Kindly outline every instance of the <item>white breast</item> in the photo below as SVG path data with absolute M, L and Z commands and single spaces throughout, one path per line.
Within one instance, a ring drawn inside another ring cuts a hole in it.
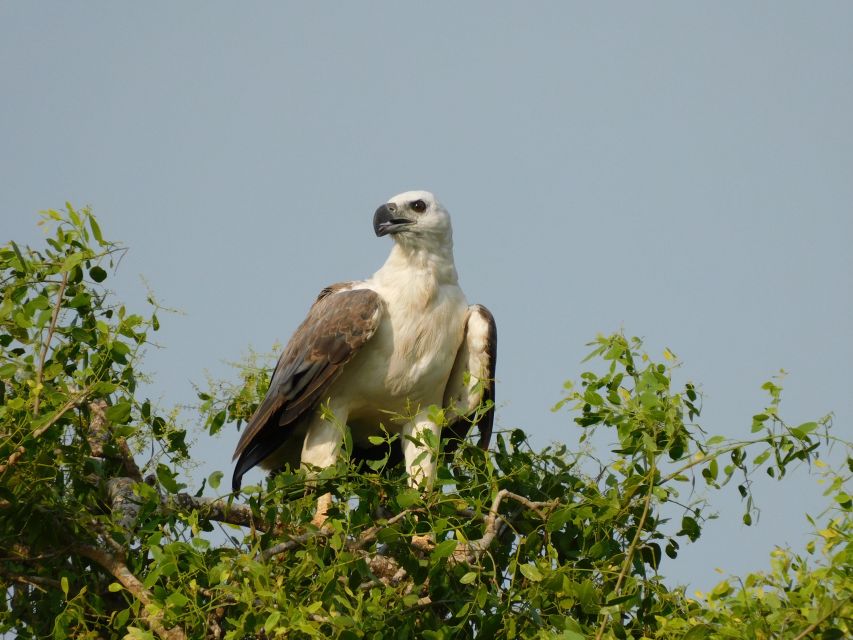
M 396 280 L 369 280 L 357 286 L 376 290 L 385 301 L 385 313 L 369 347 L 349 364 L 337 387 L 348 389 L 351 411 L 358 413 L 359 408 L 399 412 L 410 410 L 414 406 L 441 405 L 446 384 L 463 337 L 467 303 L 458 284 L 438 284 L 434 278 L 409 277 L 405 284 Z

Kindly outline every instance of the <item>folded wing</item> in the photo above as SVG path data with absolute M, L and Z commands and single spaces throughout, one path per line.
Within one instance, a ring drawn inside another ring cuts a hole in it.
M 442 433 L 442 439 L 447 438 L 444 452 L 452 452 L 475 424 L 478 426 L 480 437 L 477 445 L 484 449 L 488 448 L 494 423 L 495 379 L 497 332 L 494 317 L 483 305 L 471 305 L 466 322 L 465 335 L 449 378 L 444 397 L 444 405 L 447 409 L 448 423 Z
M 370 289 L 348 290 L 349 282 L 324 289 L 293 336 L 279 359 L 272 376 L 267 394 L 243 431 L 234 453 L 237 462 L 232 479 L 233 491 L 239 490 L 243 475 L 278 449 L 288 438 L 296 421 L 314 409 L 329 387 L 360 348 L 372 338 L 379 324 L 383 311 L 383 304 L 379 295 Z

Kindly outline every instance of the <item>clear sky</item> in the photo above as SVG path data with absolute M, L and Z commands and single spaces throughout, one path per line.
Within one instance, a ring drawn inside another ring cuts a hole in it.
M 323 285 L 369 275 L 383 263 L 391 242 L 373 236 L 370 219 L 376 206 L 401 190 L 433 190 L 453 215 L 458 270 L 469 300 L 487 305 L 499 321 L 498 427 L 523 427 L 539 447 L 556 440 L 576 444 L 579 431 L 567 414 L 550 413 L 564 380 L 578 377 L 589 339 L 618 329 L 643 337 L 654 356 L 668 346 L 685 361 L 679 379 L 700 382 L 706 396 L 702 423 L 710 433 L 744 434 L 765 400 L 760 384 L 783 367 L 789 371 L 782 410 L 794 424 L 835 411 L 837 431 L 850 439 L 853 413 L 849 367 L 853 359 L 853 6 L 850 2 L 659 3 L 293 3 L 205 3 L 3 2 L 0 9 L 0 240 L 40 243 L 36 211 L 69 202 L 92 205 L 106 235 L 131 245 L 115 287 L 130 306 L 145 307 L 142 274 L 161 300 L 186 315 L 167 317 L 146 362 L 154 380 L 150 393 L 168 405 L 193 401 L 192 383 L 204 383 L 204 373 L 234 375 L 224 362 L 288 338 Z M 803 547 L 809 527 L 802 514 L 824 509 L 815 477 L 802 472 L 782 485 L 759 479 L 757 489 L 763 513 L 757 527 L 743 528 L 733 486 L 702 540 L 662 569 L 672 582 L 708 588 L 719 579 L 713 568 L 739 573 L 764 567 L 774 542 Z M 229 466 L 236 432 L 212 439 L 199 433 L 194 450 L 204 473 Z

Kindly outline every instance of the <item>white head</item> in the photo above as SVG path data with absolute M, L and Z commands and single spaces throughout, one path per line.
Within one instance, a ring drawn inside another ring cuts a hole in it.
M 392 235 L 397 244 L 427 248 L 431 246 L 449 248 L 452 244 L 452 232 L 449 214 L 442 204 L 429 191 L 411 191 L 395 195 L 375 211 L 373 223 L 376 236 Z

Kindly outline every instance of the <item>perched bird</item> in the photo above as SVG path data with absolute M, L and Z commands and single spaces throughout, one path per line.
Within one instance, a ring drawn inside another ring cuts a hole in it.
M 345 425 L 350 428 L 354 456 L 365 458 L 378 457 L 369 436 L 399 433 L 397 459 L 403 458 L 411 486 L 430 487 L 435 477 L 437 454 L 427 444 L 445 440 L 445 450 L 452 449 L 476 422 L 479 426 L 479 446 L 488 448 L 493 423 L 496 328 L 492 314 L 483 306 L 468 304 L 459 284 L 453 256 L 450 215 L 429 191 L 413 191 L 396 195 L 376 210 L 372 221 L 376 236 L 391 236 L 395 243 L 385 264 L 369 279 L 335 284 L 323 289 L 281 355 L 273 372 L 268 392 L 241 435 L 233 456 L 237 460 L 231 485 L 236 492 L 246 471 L 257 465 L 272 471 L 288 464 L 322 469 L 335 463 L 341 451 Z M 435 407 L 444 408 L 445 428 L 435 422 Z M 488 409 L 477 413 L 486 400 Z M 429 430 L 436 438 L 423 436 Z

